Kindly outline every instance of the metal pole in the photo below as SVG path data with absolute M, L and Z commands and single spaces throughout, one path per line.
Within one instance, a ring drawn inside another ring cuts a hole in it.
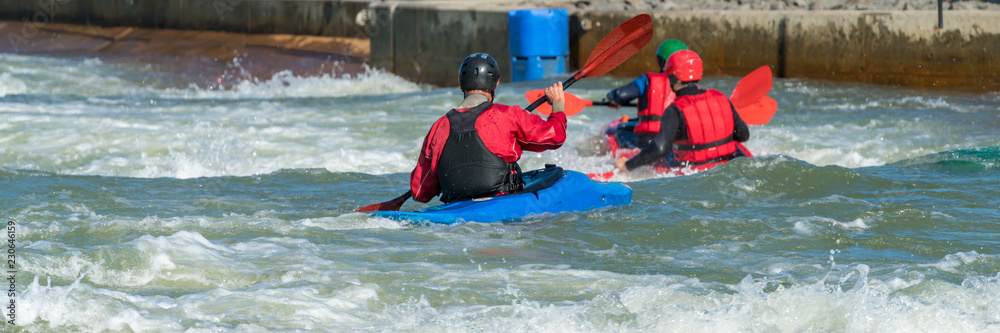
M 943 29 L 943 1 L 945 0 L 939 0 L 937 1 L 938 5 L 938 27 L 939 29 Z

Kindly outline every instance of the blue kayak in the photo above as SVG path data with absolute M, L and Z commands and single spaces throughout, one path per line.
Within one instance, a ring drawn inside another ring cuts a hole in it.
M 555 166 L 548 166 L 544 169 L 523 172 L 522 176 L 526 184 L 525 189 L 516 193 L 456 202 L 429 207 L 419 211 L 380 211 L 372 214 L 377 217 L 383 217 L 401 221 L 453 224 L 467 222 L 502 222 L 518 220 L 535 214 L 583 211 L 600 207 L 626 205 L 631 202 L 632 190 L 626 185 L 619 183 L 601 183 L 593 181 L 584 174 L 576 171 L 567 171 Z

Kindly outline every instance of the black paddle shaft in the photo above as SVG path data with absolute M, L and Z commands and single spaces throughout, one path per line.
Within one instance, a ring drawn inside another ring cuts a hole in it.
M 533 112 L 537 107 L 546 102 L 547 97 L 543 96 L 536 100 L 525 109 L 530 112 Z M 570 78 L 563 82 L 563 89 L 565 90 L 570 86 L 577 81 L 576 76 Z
M 615 104 L 606 100 L 601 100 L 603 101 L 591 101 L 592 105 L 603 106 L 611 106 L 632 107 L 637 107 L 637 104 L 633 103 L 625 104 L 621 105 Z

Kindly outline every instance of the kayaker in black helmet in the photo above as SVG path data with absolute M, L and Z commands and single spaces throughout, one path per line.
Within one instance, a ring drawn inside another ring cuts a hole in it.
M 632 135 L 621 133 L 627 137 L 620 137 L 622 148 L 641 148 L 648 144 L 660 129 L 662 113 L 666 107 L 672 102 L 675 96 L 667 81 L 667 75 L 662 73 L 666 60 L 676 51 L 689 49 L 684 43 L 674 38 L 660 43 L 656 53 L 657 67 L 655 72 L 651 72 L 637 78 L 626 85 L 609 91 L 604 101 L 610 103 L 612 107 L 627 104 L 637 99 L 637 113 L 638 121 L 632 129 L 620 128 L 619 131 L 631 129 Z
M 450 202 L 497 195 L 520 190 L 524 186 L 518 161 L 523 150 L 539 152 L 561 147 L 566 138 L 566 122 L 562 84 L 558 82 L 545 89 L 545 94 L 553 105 L 553 111 L 546 120 L 519 107 L 492 103 L 500 78 L 500 70 L 496 61 L 486 53 L 477 53 L 466 57 L 460 66 L 458 80 L 465 97 L 461 104 L 436 121 L 425 138 L 418 158 L 417 165 L 411 174 L 410 186 L 415 200 L 426 203 L 440 193 L 442 202 Z
M 726 162 L 739 155 L 735 141 L 746 142 L 750 136 L 748 128 L 726 96 L 715 89 L 704 90 L 698 84 L 702 77 L 703 71 L 702 59 L 694 52 L 689 50 L 681 50 L 672 54 L 665 65 L 664 72 L 669 78 L 671 88 L 678 97 L 664 110 L 660 130 L 649 144 L 631 159 L 624 157 L 617 159 L 614 166 L 621 171 L 627 171 L 662 160 L 673 150 L 676 166 L 707 166 Z

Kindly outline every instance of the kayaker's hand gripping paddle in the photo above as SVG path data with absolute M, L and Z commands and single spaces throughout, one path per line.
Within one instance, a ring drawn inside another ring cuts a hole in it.
M 623 23 L 607 34 L 598 44 L 592 52 L 584 66 L 570 78 L 563 82 L 563 89 L 567 88 L 575 82 L 583 78 L 601 75 L 616 67 L 640 50 L 652 39 L 653 27 L 651 16 L 647 14 L 640 14 Z M 412 196 L 412 191 L 408 191 L 402 195 L 389 201 L 368 205 L 357 209 L 356 212 L 388 211 L 398 211 L 406 200 Z M 524 110 L 532 111 L 546 101 L 543 95 Z

